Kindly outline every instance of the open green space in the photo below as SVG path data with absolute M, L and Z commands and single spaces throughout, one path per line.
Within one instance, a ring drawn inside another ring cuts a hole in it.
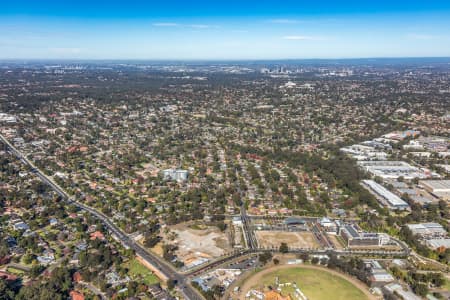
M 17 269 L 13 267 L 7 267 L 6 271 L 13 274 L 17 275 L 21 275 L 25 274 L 25 272 L 21 270 Z
M 314 269 L 296 268 L 289 268 L 275 271 L 271 273 L 264 275 L 260 281 L 259 288 L 271 286 L 275 287 L 275 278 L 278 277 L 279 283 L 294 283 L 294 281 L 309 300 L 326 300 L 330 299 L 337 300 L 346 300 L 350 299 L 355 300 L 368 300 L 367 296 L 358 288 L 348 281 L 340 277 L 328 272 Z M 283 287 L 281 291 L 283 295 L 294 294 L 295 289 L 292 285 Z
M 189 225 L 188 227 L 194 230 L 204 230 L 208 228 L 208 227 L 202 224 L 196 223 Z
M 446 279 L 445 282 L 445 286 L 444 284 L 443 289 L 450 291 L 450 279 Z
M 129 269 L 129 273 L 130 277 L 135 278 L 142 278 L 145 284 L 150 285 L 155 284 L 159 282 L 159 280 L 156 275 L 155 275 L 148 269 L 138 261 L 135 259 L 128 261 L 125 266 Z

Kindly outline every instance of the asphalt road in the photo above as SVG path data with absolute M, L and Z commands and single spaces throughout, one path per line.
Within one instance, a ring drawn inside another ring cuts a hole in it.
M 144 260 L 157 268 L 163 274 L 168 278 L 176 282 L 176 288 L 183 294 L 186 299 L 191 300 L 204 299 L 189 283 L 187 279 L 183 275 L 178 273 L 164 262 L 158 257 L 148 252 L 142 247 L 130 238 L 112 222 L 111 222 L 107 216 L 100 212 L 75 200 L 75 199 L 71 197 L 58 185 L 41 171 L 7 140 L 4 136 L 0 134 L 0 139 L 16 157 L 31 168 L 32 172 L 64 199 L 68 202 L 89 213 L 103 222 L 110 232 L 116 236 L 124 246 L 134 250 L 137 255 L 141 256 Z
M 258 245 L 257 240 L 253 231 L 251 228 L 250 223 L 250 219 L 248 215 L 246 214 L 246 210 L 245 205 L 241 205 L 241 217 L 243 232 L 244 232 L 247 243 L 248 248 L 250 249 L 254 249 L 258 248 Z
M 247 215 L 245 207 L 241 206 L 240 216 L 243 224 L 243 229 L 248 246 L 248 250 L 242 252 L 204 266 L 197 270 L 183 274 L 178 273 L 170 266 L 160 258 L 148 252 L 112 223 L 106 215 L 92 208 L 74 200 L 60 187 L 49 178 L 24 156 L 0 134 L 0 139 L 8 146 L 9 150 L 21 160 L 25 164 L 29 166 L 32 170 L 41 180 L 53 188 L 52 189 L 69 202 L 92 215 L 101 220 L 108 229 L 113 234 L 121 241 L 123 245 L 134 250 L 136 254 L 140 256 L 146 261 L 154 266 L 158 269 L 168 278 L 176 281 L 176 288 L 184 295 L 185 299 L 195 300 L 204 298 L 189 283 L 188 277 L 210 269 L 215 266 L 222 264 L 228 261 L 251 252 L 268 251 L 264 249 L 259 249 L 258 243 L 250 224 L 252 219 L 258 219 L 258 217 Z M 379 255 L 404 255 L 406 256 L 410 254 L 410 250 L 405 243 L 398 241 L 402 247 L 402 251 L 393 252 L 389 251 L 377 250 L 366 251 L 362 250 L 334 250 L 335 254 L 348 255 L 360 255 L 364 254 Z M 311 254 L 324 254 L 329 250 L 320 250 L 312 251 L 292 249 L 290 252 L 297 253 L 307 252 Z M 313 221 L 317 218 L 304 218 Z

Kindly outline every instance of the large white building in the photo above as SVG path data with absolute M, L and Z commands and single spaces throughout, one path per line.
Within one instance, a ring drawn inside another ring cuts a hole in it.
M 363 180 L 363 185 L 369 189 L 373 193 L 377 196 L 377 198 L 381 204 L 390 208 L 394 210 L 402 210 L 409 209 L 409 205 L 399 197 L 388 190 L 379 184 L 372 180 Z
M 166 169 L 162 171 L 163 178 L 167 180 L 174 180 L 179 182 L 186 181 L 188 177 L 188 172 L 187 170 L 177 169 Z

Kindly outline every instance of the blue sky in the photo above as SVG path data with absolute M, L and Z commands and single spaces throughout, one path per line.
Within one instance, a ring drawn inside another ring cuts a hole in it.
M 450 1 L 383 1 L 333 1 L 249 0 L 171 1 L 124 1 L 48 0 L 32 1 L 8 0 L 0 6 L 0 59 L 166 59 L 264 59 L 398 57 L 450 56 Z

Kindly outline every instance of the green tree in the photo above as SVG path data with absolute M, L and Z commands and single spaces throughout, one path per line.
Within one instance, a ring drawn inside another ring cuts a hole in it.
M 167 287 L 169 290 L 173 290 L 175 287 L 175 281 L 170 279 L 167 281 Z
M 262 264 L 266 264 L 272 257 L 272 254 L 269 252 L 265 252 L 261 254 L 260 254 L 258 258 L 259 260 Z
M 281 243 L 280 248 L 279 246 L 279 251 L 282 253 L 288 253 L 289 249 L 287 243 L 283 243 L 285 242 Z
M 425 297 L 427 295 L 429 290 L 426 284 L 422 283 L 415 283 L 413 286 L 413 292 L 422 297 Z

